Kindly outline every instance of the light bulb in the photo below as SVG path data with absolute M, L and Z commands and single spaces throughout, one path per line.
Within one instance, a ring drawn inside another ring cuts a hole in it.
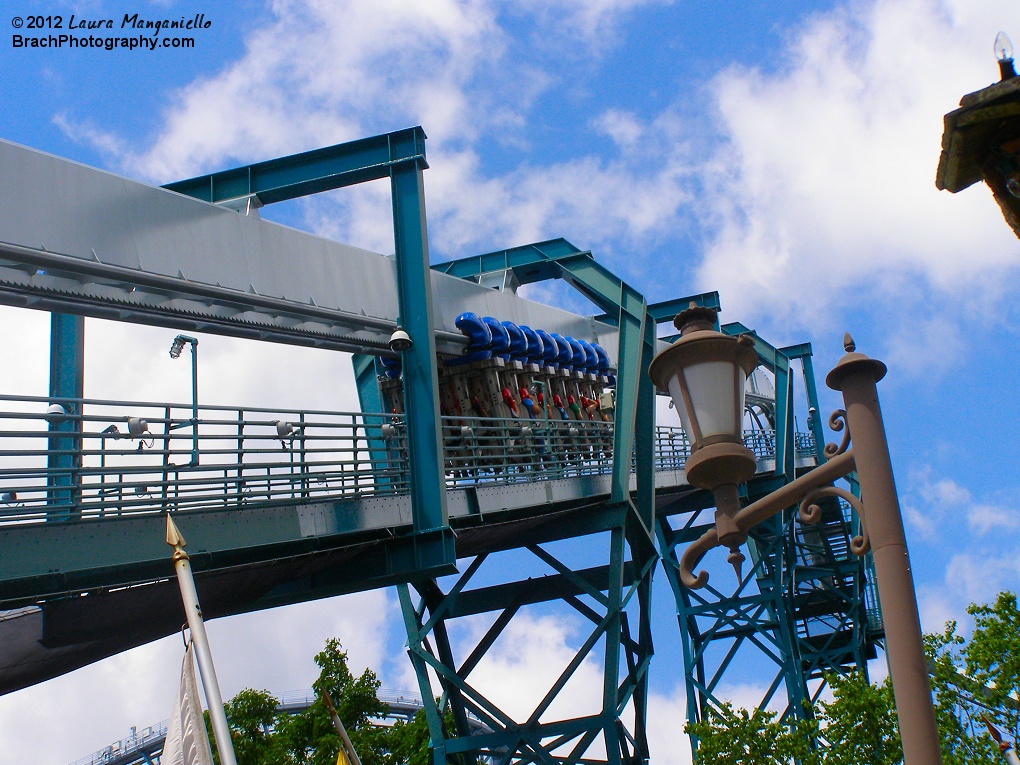
M 995 39 L 994 45 L 994 49 L 996 56 L 999 61 L 1005 61 L 1013 59 L 1013 46 L 1008 36 L 1003 31 L 999 31 Z
M 1006 187 L 1009 194 L 1015 198 L 1020 199 L 1020 175 L 1014 174 L 1006 178 Z

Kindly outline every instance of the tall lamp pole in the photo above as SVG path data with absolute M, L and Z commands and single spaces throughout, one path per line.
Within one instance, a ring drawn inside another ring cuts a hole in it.
M 682 582 L 693 590 L 705 586 L 709 574 L 692 571 L 708 551 L 719 545 L 730 548 L 729 560 L 738 571 L 744 558 L 739 549 L 754 526 L 798 502 L 801 522 L 814 523 L 820 520 L 819 498 L 832 495 L 848 502 L 861 519 L 861 534 L 851 541 L 851 550 L 859 556 L 873 550 L 905 765 L 938 765 L 942 762 L 910 565 L 876 384 L 886 373 L 886 365 L 857 352 L 848 333 L 843 340 L 846 354 L 826 378 L 826 385 L 843 394 L 845 408 L 830 416 L 830 428 L 846 431 L 840 445 L 825 445 L 826 461 L 810 472 L 741 509 L 735 488 L 754 474 L 754 458 L 744 446 L 741 437 L 744 384 L 757 362 L 747 338 L 728 337 L 714 329 L 715 311 L 693 304 L 674 319 L 682 336 L 653 360 L 648 373 L 658 389 L 669 391 L 693 446 L 685 467 L 688 483 L 714 492 L 716 507 L 716 525 L 685 550 L 679 563 Z M 856 469 L 862 498 L 831 483 Z
M 199 460 L 198 433 L 198 380 L 197 351 L 198 339 L 193 337 L 180 334 L 175 337 L 169 352 L 171 359 L 179 358 L 185 344 L 191 344 L 192 372 L 192 415 L 191 422 L 193 433 L 192 451 L 190 464 L 193 466 L 198 464 Z

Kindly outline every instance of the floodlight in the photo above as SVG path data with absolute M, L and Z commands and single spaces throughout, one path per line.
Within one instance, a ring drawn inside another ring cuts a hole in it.
M 194 349 L 197 345 L 198 342 L 196 338 L 188 336 L 179 333 L 174 339 L 171 347 L 169 351 L 169 354 L 172 359 L 176 359 L 180 357 L 185 344 L 191 343 Z

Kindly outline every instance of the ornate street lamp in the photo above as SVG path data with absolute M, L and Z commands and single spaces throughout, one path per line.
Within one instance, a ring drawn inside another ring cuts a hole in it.
M 748 534 L 736 526 L 734 519 L 740 508 L 738 487 L 755 474 L 756 459 L 742 440 L 745 381 L 759 363 L 751 337 L 728 337 L 714 329 L 716 312 L 693 303 L 675 317 L 674 324 L 681 333 L 679 340 L 655 358 L 649 367 L 649 374 L 656 388 L 669 391 L 691 445 L 691 452 L 685 464 L 686 479 L 691 485 L 712 491 L 716 502 L 715 525 L 719 535 L 719 543 L 730 549 L 728 560 L 734 567 L 739 580 L 744 557 L 739 550 Z
M 682 336 L 653 360 L 648 373 L 657 387 L 669 391 L 693 446 L 686 465 L 688 483 L 713 491 L 717 506 L 715 526 L 687 548 L 680 558 L 680 578 L 687 587 L 697 590 L 708 582 L 708 572 L 693 570 L 709 550 L 720 545 L 730 549 L 729 560 L 737 569 L 743 558 L 738 549 L 754 526 L 799 502 L 799 519 L 807 524 L 820 521 L 819 499 L 831 495 L 847 501 L 860 517 L 861 534 L 852 540 L 851 549 L 858 556 L 872 550 L 885 627 L 886 645 L 906 765 L 940 765 L 941 758 L 912 577 L 876 385 L 886 374 L 886 365 L 857 352 L 850 334 L 844 336 L 845 355 L 825 379 L 829 388 L 842 392 L 845 407 L 829 417 L 830 428 L 846 431 L 839 445 L 827 444 L 818 467 L 741 509 L 737 487 L 755 473 L 754 457 L 741 441 L 744 382 L 758 362 L 749 338 L 728 337 L 714 329 L 715 311 L 692 305 L 674 320 Z M 861 493 L 860 499 L 832 482 L 856 470 Z

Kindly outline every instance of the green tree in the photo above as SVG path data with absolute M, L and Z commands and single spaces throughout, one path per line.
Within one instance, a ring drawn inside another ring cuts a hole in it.
M 925 636 L 926 646 L 932 666 L 932 685 L 945 765 L 979 765 L 1002 762 L 998 748 L 987 733 L 982 718 L 986 718 L 1002 730 L 1009 739 L 1016 740 L 1020 734 L 1020 612 L 1015 593 L 1002 592 L 992 604 L 973 604 L 966 609 L 975 621 L 974 631 L 969 641 L 958 635 L 955 620 L 946 624 L 943 632 Z
M 804 765 L 815 765 L 819 760 L 809 744 L 817 731 L 817 724 L 811 720 L 777 720 L 777 713 L 759 710 L 736 709 L 727 701 L 721 708 L 701 722 L 686 725 L 685 731 L 699 740 L 697 759 L 698 764 L 723 763 L 730 765 L 786 765 L 797 760 Z
M 284 715 L 278 711 L 278 700 L 268 691 L 244 689 L 223 706 L 225 711 L 231 731 L 231 738 L 238 765 L 283 765 L 288 762 L 276 732 Z M 214 762 L 219 763 L 218 753 L 214 753 Z
M 829 682 L 833 692 L 833 702 L 819 702 L 813 719 L 795 719 L 779 720 L 776 713 L 758 710 L 753 713 L 724 704 L 723 709 L 705 721 L 687 726 L 687 732 L 699 738 L 698 763 L 733 763 L 737 765 L 786 765 L 795 762 L 805 765 L 895 765 L 903 758 L 894 716 L 891 688 L 888 683 L 877 686 L 870 685 L 859 672 L 845 677 L 831 676 Z
M 326 647 L 314 657 L 321 673 L 313 685 L 317 699 L 301 713 L 290 715 L 280 712 L 276 698 L 267 691 L 245 689 L 224 705 L 238 765 L 335 765 L 340 748 L 340 739 L 322 697 L 322 691 L 328 692 L 363 765 L 394 765 L 389 738 L 390 729 L 374 726 L 370 720 L 386 715 L 388 707 L 376 696 L 380 683 L 373 671 L 366 669 L 358 678 L 353 675 L 347 665 L 347 653 L 336 638 L 327 641 Z M 218 765 L 219 759 L 214 745 L 214 760 Z M 206 712 L 207 730 L 211 728 Z
M 774 713 L 736 709 L 728 704 L 704 721 L 687 726 L 687 731 L 699 739 L 698 763 L 760 763 L 782 765 L 797 761 L 804 765 L 895 765 L 903 760 L 891 685 L 887 681 L 879 685 L 868 684 L 860 673 L 844 677 L 829 677 L 834 700 L 817 704 L 813 720 L 778 721 Z M 958 635 L 956 622 L 949 622 L 941 633 L 924 636 L 931 669 L 934 704 L 945 765 L 1000 765 L 1003 761 L 995 743 L 987 733 L 982 717 L 997 725 L 1013 742 L 1020 738 L 1020 610 L 1014 593 L 1002 592 L 992 604 L 969 606 L 967 610 L 976 623 L 969 641 Z
M 895 714 L 895 708 L 891 684 L 887 681 L 879 685 L 869 684 L 861 672 L 845 676 L 830 676 L 828 681 L 833 693 L 833 702 L 819 702 L 818 717 L 824 740 L 820 752 L 824 765 L 858 765 L 863 762 L 872 765 L 894 765 L 902 761 L 902 749 Z
M 381 683 L 372 670 L 366 669 L 358 678 L 353 675 L 347 665 L 347 653 L 337 639 L 332 638 L 327 641 L 325 649 L 315 656 L 315 662 L 320 668 L 320 676 L 312 685 L 318 697 L 305 711 L 281 721 L 278 732 L 282 746 L 295 765 L 334 765 L 342 745 L 322 696 L 323 691 L 328 692 L 339 716 L 363 765 L 388 765 L 387 730 L 371 725 L 371 718 L 384 716 L 389 708 L 376 696 Z
M 420 709 L 410 721 L 399 720 L 387 731 L 392 765 L 431 765 L 433 755 L 431 738 L 424 709 Z M 454 730 L 455 724 L 449 703 L 442 710 L 441 724 L 445 732 Z M 437 705 L 440 700 L 436 699 Z

